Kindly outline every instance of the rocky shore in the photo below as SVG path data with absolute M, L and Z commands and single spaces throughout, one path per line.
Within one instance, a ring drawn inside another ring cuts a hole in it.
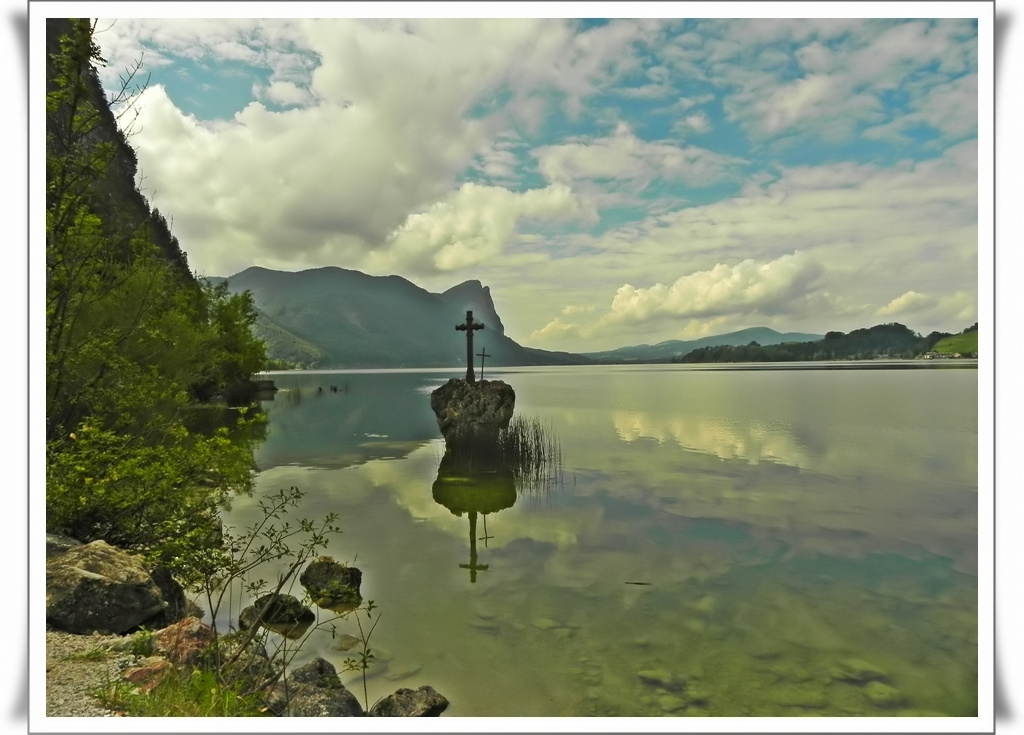
M 119 714 L 103 707 L 94 695 L 98 690 L 117 678 L 128 668 L 137 664 L 139 658 L 123 651 L 131 636 L 82 635 L 46 629 L 46 705 L 45 712 L 48 717 L 110 717 Z M 92 655 L 105 648 L 103 655 L 97 658 Z
M 206 653 L 217 638 L 213 630 L 201 620 L 202 612 L 191 608 L 180 586 L 165 572 L 144 569 L 141 558 L 97 540 L 86 545 L 68 537 L 47 536 L 46 716 L 55 717 L 98 717 L 122 715 L 104 708 L 97 695 L 116 682 L 125 682 L 146 693 L 172 671 L 186 672 L 208 668 Z M 448 708 L 448 700 L 429 686 L 395 691 L 366 711 L 342 683 L 332 663 L 320 658 L 287 673 L 267 652 L 258 637 L 240 642 L 245 648 L 231 656 L 239 641 L 222 638 L 223 674 L 258 685 L 265 702 L 264 712 L 278 716 L 332 716 L 435 717 Z M 300 582 L 319 604 L 354 611 L 361 601 L 358 588 L 362 572 L 322 556 L 300 574 Z M 314 614 L 293 596 L 273 593 L 257 599 L 245 620 L 239 620 L 240 628 L 260 627 L 273 631 L 284 625 L 289 632 Z M 149 631 L 144 637 L 131 632 L 142 629 Z

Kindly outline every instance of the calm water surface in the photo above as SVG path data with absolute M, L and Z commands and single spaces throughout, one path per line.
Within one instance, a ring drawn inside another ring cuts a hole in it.
M 977 714 L 978 383 L 976 369 L 710 369 L 707 365 L 488 369 L 485 378 L 506 380 L 517 391 L 516 414 L 538 419 L 560 443 L 563 467 L 553 483 L 524 488 L 470 525 L 470 513 L 457 514 L 433 497 L 444 445 L 429 406 L 429 392 L 462 371 L 309 372 L 273 374 L 280 391 L 263 405 L 269 417 L 268 439 L 258 451 L 257 495 L 296 485 L 306 493 L 299 515 L 313 519 L 334 511 L 344 531 L 326 552 L 363 569 L 363 597 L 374 600 L 384 614 L 370 642 L 379 659 L 369 671 L 369 703 L 401 687 L 429 684 L 452 700 L 446 716 L 884 716 L 892 714 Z M 837 676 L 852 658 L 880 671 L 898 692 L 888 704 L 865 684 Z M 304 647 L 302 657 L 323 656 L 340 667 L 347 655 L 319 632 Z M 255 499 L 238 498 L 224 518 L 240 528 L 255 519 Z M 347 672 L 342 680 L 362 698 L 359 677 Z M 349 619 L 337 631 L 358 633 Z

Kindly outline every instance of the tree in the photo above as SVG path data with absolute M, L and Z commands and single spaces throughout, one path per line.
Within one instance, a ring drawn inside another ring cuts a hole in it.
M 100 538 L 129 547 L 156 551 L 170 539 L 192 538 L 196 543 L 215 544 L 216 507 L 228 493 L 251 489 L 252 446 L 229 439 L 227 428 L 208 434 L 191 433 L 184 424 L 199 381 L 222 393 L 265 366 L 265 351 L 250 329 L 256 315 L 250 296 L 229 296 L 225 290 L 204 289 L 188 270 L 162 215 L 152 212 L 134 183 L 136 159 L 103 95 L 94 64 L 104 62 L 92 37 L 94 25 L 86 20 L 47 20 L 46 365 L 47 456 L 47 528 L 70 531 L 84 541 Z M 121 91 L 113 96 L 122 116 L 130 113 L 137 65 L 122 78 Z

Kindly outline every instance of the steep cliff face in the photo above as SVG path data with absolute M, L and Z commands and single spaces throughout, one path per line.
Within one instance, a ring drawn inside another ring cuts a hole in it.
M 487 328 L 493 330 L 500 335 L 504 335 L 504 327 L 494 305 L 489 287 L 485 286 L 477 279 L 466 281 L 451 288 L 440 294 L 440 298 L 461 311 L 472 310 L 475 320 L 483 322 Z
M 62 75 L 73 82 L 64 81 L 58 104 L 48 104 L 46 126 L 48 156 L 61 158 L 61 165 L 47 165 L 48 184 L 52 184 L 54 176 L 64 175 L 73 181 L 75 172 L 68 168 L 76 160 L 96 162 L 96 156 L 102 156 L 102 177 L 79 176 L 86 188 L 71 195 L 83 197 L 91 210 L 100 216 L 113 238 L 124 238 L 129 233 L 135 233 L 155 244 L 166 259 L 175 265 L 185 280 L 196 284 L 185 255 L 163 216 L 152 207 L 136 186 L 137 155 L 118 126 L 93 63 L 103 63 L 92 43 L 88 19 L 46 18 L 46 66 L 48 95 L 57 92 Z M 141 82 L 140 77 L 129 82 L 126 93 L 129 97 L 135 90 L 132 83 Z

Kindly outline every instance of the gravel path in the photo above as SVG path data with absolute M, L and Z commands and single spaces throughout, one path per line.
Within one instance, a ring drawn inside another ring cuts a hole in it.
M 46 715 L 52 717 L 118 717 L 118 713 L 105 709 L 95 697 L 94 692 L 120 676 L 121 672 L 136 662 L 137 658 L 121 650 L 130 640 L 130 636 L 78 635 L 47 629 L 46 634 Z M 77 655 L 93 652 L 100 648 L 107 649 L 102 658 L 73 659 Z

